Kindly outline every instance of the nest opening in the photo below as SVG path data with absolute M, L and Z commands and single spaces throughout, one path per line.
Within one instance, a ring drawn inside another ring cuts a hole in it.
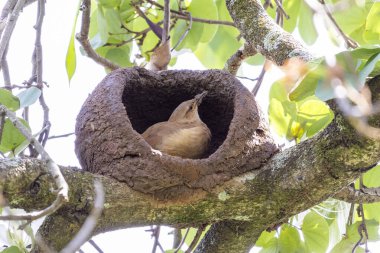
M 194 96 L 204 91 L 196 84 L 197 80 L 187 80 L 188 82 L 185 86 L 172 80 L 172 84 L 166 84 L 171 86 L 171 89 L 156 89 L 166 85 L 163 83 L 153 83 L 148 79 L 142 78 L 138 80 L 129 81 L 129 85 L 126 85 L 123 94 L 122 101 L 126 109 L 130 121 L 134 130 L 141 135 L 147 128 L 156 123 L 168 120 L 171 114 L 178 105 L 184 101 L 194 98 Z M 199 108 L 199 114 L 201 119 L 209 128 L 212 134 L 210 145 L 208 150 L 204 157 L 208 157 L 217 150 L 227 137 L 229 128 L 234 112 L 234 92 L 215 93 L 215 91 L 204 89 L 208 91 L 207 95 L 203 100 Z

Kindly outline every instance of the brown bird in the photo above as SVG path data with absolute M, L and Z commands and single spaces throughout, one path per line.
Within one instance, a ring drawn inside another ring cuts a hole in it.
M 197 95 L 193 99 L 182 102 L 172 113 L 168 121 L 156 123 L 148 128 L 142 135 L 147 142 L 155 149 L 159 150 L 167 154 L 184 158 L 201 158 L 207 150 L 211 137 L 211 132 L 207 126 L 200 118 L 198 112 L 198 108 L 204 98 L 207 94 L 207 90 Z

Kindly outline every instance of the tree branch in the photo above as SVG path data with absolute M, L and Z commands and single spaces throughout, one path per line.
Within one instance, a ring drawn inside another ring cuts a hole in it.
M 1 33 L 0 48 L 0 59 L 3 59 L 3 56 L 5 51 L 8 46 L 9 41 L 11 37 L 18 18 L 20 12 L 24 6 L 26 1 L 27 0 L 18 0 L 17 2 L 9 13 L 8 15 L 8 19 L 6 21 L 5 27 L 2 34 Z M 8 5 L 7 3 L 7 7 L 11 8 L 13 6 L 13 2 Z
M 97 54 L 95 50 L 92 47 L 90 43 L 88 38 L 90 22 L 91 6 L 91 0 L 83 0 L 82 5 L 82 16 L 81 29 L 80 33 L 76 35 L 77 40 L 79 41 L 87 55 L 89 57 L 95 61 L 97 63 L 111 70 L 115 70 L 121 67 L 104 58 Z
M 259 0 L 239 0 L 241 1 L 226 0 L 227 7 L 234 21 L 236 26 L 242 33 L 245 40 L 255 46 L 255 49 L 268 59 L 274 62 L 278 65 L 283 65 L 285 61 L 293 57 L 297 57 L 304 61 L 309 61 L 313 59 L 313 57 L 307 49 L 290 34 L 281 29 L 265 11 Z
M 333 197 L 337 199 L 351 203 L 369 203 L 380 202 L 380 187 L 374 188 L 366 188 L 359 190 L 354 189 L 354 187 L 350 186 L 344 188 L 336 194 Z
M 276 154 L 261 168 L 239 176 L 207 192 L 200 190 L 189 198 L 178 201 L 160 201 L 150 196 L 132 190 L 125 185 L 112 179 L 69 168 L 62 170 L 70 186 L 70 202 L 49 217 L 39 231 L 46 242 L 56 249 L 62 249 L 79 229 L 90 211 L 87 204 L 92 198 L 93 190 L 92 181 L 98 177 L 105 187 L 106 207 L 94 233 L 109 231 L 119 228 L 158 224 L 181 226 L 193 226 L 230 220 L 232 225 L 238 224 L 242 231 L 249 230 L 254 236 L 244 243 L 246 248 L 253 244 L 258 234 L 269 227 L 315 205 L 332 196 L 338 191 L 353 182 L 360 174 L 363 168 L 376 163 L 380 157 L 380 143 L 360 137 L 341 114 L 337 111 L 337 107 L 332 104 L 332 109 L 337 113 L 334 121 L 320 134 L 295 146 Z M 31 195 L 29 188 L 32 181 L 45 170 L 45 164 L 37 160 L 12 160 L 2 159 L 0 163 L 0 178 L 5 178 L 1 186 L 10 206 L 25 209 L 38 208 L 48 204 L 52 197 L 49 188 L 48 180 L 40 183 L 40 191 Z M 375 99 L 380 100 L 380 81 L 372 88 Z M 212 239 L 207 235 L 201 245 L 211 247 Z M 375 126 L 380 126 L 380 114 L 373 121 Z M 209 233 L 217 234 L 212 228 Z M 219 240 L 215 235 L 212 240 Z

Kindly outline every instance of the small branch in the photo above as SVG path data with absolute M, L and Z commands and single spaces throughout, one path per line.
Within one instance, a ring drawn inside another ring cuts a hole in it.
M 198 228 L 193 240 L 192 241 L 189 246 L 187 250 L 186 249 L 185 253 L 191 253 L 197 244 L 202 234 L 206 227 L 206 225 L 203 225 Z
M 161 45 L 163 45 L 169 40 L 170 24 L 170 0 L 164 0 L 164 15 L 163 30 L 161 40 Z
M 8 16 L 4 30 L 0 41 L 0 59 L 3 59 L 3 56 L 6 49 L 8 45 L 18 18 L 20 12 L 24 6 L 26 1 L 27 0 L 18 0 L 16 4 L 13 9 Z M 11 3 L 6 7 L 9 7 L 13 4 Z
M 90 22 L 91 6 L 91 0 L 83 0 L 82 7 L 82 16 L 81 29 L 80 33 L 76 35 L 76 38 L 80 43 L 89 58 L 93 59 L 95 62 L 111 70 L 115 70 L 121 67 L 104 58 L 97 54 L 91 45 L 88 38 Z
M 228 21 L 214 20 L 206 19 L 202 18 L 192 17 L 193 22 L 197 22 L 211 24 L 224 25 L 231 26 L 235 27 L 235 24 L 232 22 Z M 174 18 L 186 20 L 190 20 L 190 18 L 188 14 L 186 12 L 173 10 L 171 8 L 170 13 L 171 11 L 171 17 Z M 161 10 L 164 10 L 164 6 L 152 0 L 145 0 L 152 5 L 157 7 Z
M 35 138 L 29 131 L 17 118 L 14 112 L 10 111 L 4 106 L 0 104 L 0 113 L 5 113 L 6 115 L 19 131 L 28 139 L 30 143 L 34 145 L 35 149 L 38 151 L 42 158 L 47 164 L 48 170 L 52 176 L 54 180 L 57 187 L 57 196 L 54 202 L 50 206 L 43 210 L 34 212 L 27 214 L 22 215 L 0 216 L 0 220 L 23 220 L 32 221 L 52 213 L 56 211 L 63 203 L 68 201 L 68 185 L 63 176 L 59 168 L 51 158 L 44 148 Z
M 380 187 L 376 188 L 364 188 L 359 190 L 355 190 L 354 186 L 349 186 L 344 188 L 332 197 L 350 203 L 369 203 L 380 202 Z
M 332 15 L 326 4 L 324 0 L 320 0 L 318 1 L 322 4 L 324 11 L 338 32 L 343 38 L 346 44 L 347 48 L 352 48 L 354 49 L 358 47 L 358 46 L 357 42 L 347 36 L 340 27 Z
M 92 239 L 88 241 L 98 252 L 99 253 L 104 253 L 102 249 L 94 242 L 96 241 L 93 241 Z
M 281 0 L 274 0 L 277 6 L 278 11 L 281 13 L 281 16 L 285 16 L 286 20 L 287 19 L 291 18 L 289 16 L 284 9 L 281 2 L 283 1 Z
M 0 143 L 1 145 L 2 135 L 3 137 L 3 132 L 5 121 L 5 113 L 1 113 L 0 116 Z M 1 208 L 1 204 L 0 206 Z
M 174 236 L 173 243 L 173 248 L 178 248 L 178 247 L 180 244 L 182 240 L 182 236 L 181 229 L 177 228 L 176 227 L 173 231 L 173 238 Z
M 182 239 L 182 240 L 178 246 L 173 253 L 178 253 L 181 248 L 183 245 L 187 237 L 190 230 L 190 228 L 187 228 L 185 234 Z
M 261 71 L 261 74 L 260 72 L 258 79 L 257 77 L 257 82 L 255 86 L 254 87 L 251 92 L 256 96 L 262 84 L 266 71 L 266 70 L 270 65 L 271 64 L 270 61 L 266 60 L 265 61 L 265 62 Z
M 0 70 L 1 70 L 3 74 L 4 84 L 6 89 L 11 90 L 11 82 L 9 70 L 7 60 L 6 58 L 7 54 L 8 48 L 6 48 L 0 63 Z
M 76 252 L 88 239 L 91 235 L 97 223 L 97 221 L 101 215 L 104 206 L 105 194 L 102 185 L 100 181 L 94 181 L 95 199 L 93 208 L 90 214 L 86 219 L 83 225 L 79 231 L 76 235 L 70 242 L 60 253 L 67 253 Z
M 202 23 L 219 25 L 223 25 L 235 27 L 235 24 L 232 22 L 228 21 L 214 20 L 206 19 L 202 18 L 192 17 L 192 20 L 195 22 Z M 174 18 L 185 20 L 189 20 L 189 17 L 185 12 L 180 14 L 176 13 L 171 14 L 171 17 Z
M 161 244 L 159 243 L 160 229 L 161 227 L 159 226 L 157 226 L 151 230 L 152 232 L 152 237 L 154 237 L 154 241 L 152 249 L 152 253 L 156 253 L 157 247 Z M 163 249 L 162 251 L 164 252 Z
M 49 140 L 54 139 L 67 137 L 76 134 L 72 132 L 72 133 L 63 134 L 61 135 L 57 135 L 49 136 L 48 138 Z
M 229 58 L 224 69 L 226 71 L 233 75 L 236 75 L 239 68 L 240 68 L 242 61 L 243 61 L 248 57 L 253 56 L 257 54 L 257 52 L 251 44 L 245 43 L 243 49 L 240 49 L 233 55 Z
M 192 27 L 192 23 L 193 21 L 191 13 L 187 13 L 187 14 L 189 18 L 189 23 L 187 28 L 183 34 L 182 34 L 180 38 L 177 42 L 173 47 L 171 50 L 172 51 L 176 49 L 184 39 L 187 35 L 191 29 Z

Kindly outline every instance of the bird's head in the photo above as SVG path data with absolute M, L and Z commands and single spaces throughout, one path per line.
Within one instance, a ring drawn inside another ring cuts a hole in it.
M 198 112 L 198 108 L 201 103 L 203 99 L 207 94 L 207 91 L 203 91 L 203 92 L 195 96 L 193 99 L 182 102 L 178 107 L 174 110 L 169 119 L 169 121 L 176 122 L 193 122 L 199 120 L 200 120 Z

